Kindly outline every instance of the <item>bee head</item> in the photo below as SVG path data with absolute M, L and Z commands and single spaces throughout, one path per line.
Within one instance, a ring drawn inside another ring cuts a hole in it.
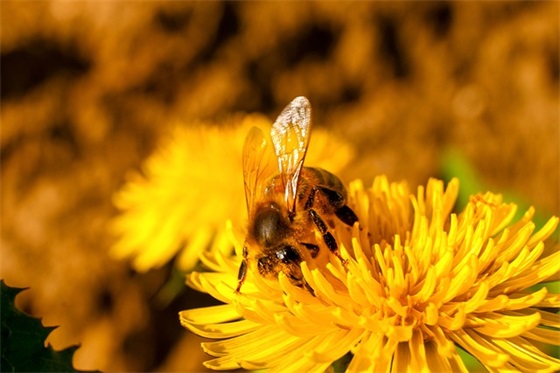
M 288 244 L 281 244 L 266 255 L 260 257 L 257 262 L 259 272 L 262 277 L 272 279 L 276 279 L 280 272 L 284 273 L 294 285 L 301 286 L 303 283 L 303 275 L 301 271 L 300 265 L 302 258 L 298 250 L 294 247 Z

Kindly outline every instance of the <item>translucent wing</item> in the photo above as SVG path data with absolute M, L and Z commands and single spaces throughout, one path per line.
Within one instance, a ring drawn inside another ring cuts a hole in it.
M 278 167 L 284 187 L 286 205 L 290 213 L 294 214 L 299 177 L 301 172 L 309 141 L 311 126 L 311 107 L 309 101 L 304 97 L 297 97 L 283 110 L 275 122 L 271 130 L 271 136 L 275 151 L 278 163 Z
M 272 151 L 262 131 L 256 127 L 252 127 L 246 138 L 244 145 L 242 158 L 245 193 L 247 206 L 247 210 L 250 215 L 253 210 L 255 201 L 263 194 L 266 187 L 266 182 L 270 176 L 278 172 Z

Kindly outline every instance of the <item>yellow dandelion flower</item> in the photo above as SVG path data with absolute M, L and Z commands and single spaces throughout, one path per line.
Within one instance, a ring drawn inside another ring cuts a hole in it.
M 164 143 L 144 164 L 142 174 L 136 172 L 116 195 L 114 201 L 120 213 L 112 222 L 110 228 L 117 238 L 110 253 L 117 258 L 132 258 L 132 264 L 139 272 L 162 266 L 177 255 L 176 264 L 180 270 L 191 270 L 198 260 L 199 255 L 224 228 L 223 222 L 231 218 L 236 225 L 242 226 L 246 212 L 242 175 L 241 154 L 246 135 L 251 127 L 256 126 L 269 133 L 272 122 L 260 115 L 250 115 L 232 120 L 232 125 L 219 127 L 211 124 L 192 126 L 177 125 Z M 341 170 L 352 157 L 352 149 L 348 144 L 327 134 L 324 130 L 316 129 L 311 140 L 313 144 L 308 154 L 308 162 L 336 171 Z
M 371 188 L 364 188 L 359 180 L 350 185 L 348 203 L 358 216 L 360 222 L 351 229 L 334 228 L 345 264 L 333 255 L 325 265 L 301 262 L 303 275 L 312 292 L 293 285 L 282 272 L 275 282 L 265 281 L 257 274 L 249 273 L 240 294 L 235 293 L 242 242 L 234 233 L 232 225 L 215 240 L 212 250 L 204 255 L 204 263 L 215 272 L 193 273 L 187 279 L 191 287 L 207 293 L 226 304 L 217 306 L 183 311 L 179 314 L 182 325 L 197 334 L 215 340 L 201 344 L 204 351 L 215 358 L 204 363 L 211 369 L 269 369 L 275 372 L 325 371 L 342 356 L 350 360 L 346 372 L 380 371 L 403 372 L 446 372 L 467 371 L 456 347 L 461 347 L 492 372 L 521 371 L 553 372 L 560 370 L 560 360 L 542 351 L 542 343 L 560 345 L 560 316 L 552 310 L 560 307 L 560 294 L 548 294 L 546 286 L 536 290 L 529 287 L 559 276 L 560 268 L 560 253 L 546 241 L 558 226 L 558 218 L 553 216 L 541 230 L 535 231 L 532 208 L 521 220 L 511 223 L 517 206 L 503 202 L 501 196 L 490 193 L 473 196 L 463 212 L 454 213 L 453 208 L 458 192 L 458 181 L 454 178 L 445 189 L 442 181 L 433 179 L 412 195 L 405 183 L 389 183 L 385 177 L 378 177 Z M 232 242 L 238 255 L 230 256 Z

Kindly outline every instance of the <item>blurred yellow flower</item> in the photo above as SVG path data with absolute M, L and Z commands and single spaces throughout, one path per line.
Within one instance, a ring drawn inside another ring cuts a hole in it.
M 185 271 L 193 268 L 201 252 L 211 244 L 215 236 L 224 231 L 226 219 L 231 219 L 236 226 L 243 226 L 246 218 L 245 196 L 243 187 L 241 154 L 245 138 L 251 127 L 256 126 L 268 133 L 272 124 L 267 118 L 258 114 L 235 118 L 229 126 L 219 126 L 208 124 L 189 126 L 176 125 L 168 140 L 144 163 L 142 173 L 135 173 L 116 195 L 113 201 L 121 213 L 111 222 L 111 231 L 118 237 L 110 253 L 117 258 L 132 258 L 132 264 L 139 272 L 162 266 L 177 255 L 176 266 Z M 314 129 L 305 164 L 320 166 L 335 172 L 340 171 L 348 162 L 353 154 L 351 146 L 320 129 Z
M 275 372 L 325 371 L 336 361 L 344 357 L 350 361 L 346 371 L 445 372 L 467 371 L 456 347 L 464 348 L 491 372 L 520 371 L 554 372 L 560 370 L 560 360 L 543 352 L 542 344 L 560 344 L 560 316 L 552 310 L 560 307 L 560 294 L 548 294 L 546 287 L 528 288 L 559 276 L 560 252 L 546 241 L 559 224 L 555 216 L 541 229 L 535 232 L 532 208 L 519 221 L 512 223 L 516 205 L 503 203 L 501 196 L 489 193 L 473 196 L 463 212 L 452 213 L 459 187 L 456 178 L 445 189 L 442 181 L 433 179 L 412 194 L 405 183 L 389 183 L 385 177 L 378 177 L 371 188 L 364 188 L 360 181 L 353 182 L 349 189 L 349 204 L 359 216 L 361 226 L 356 225 L 352 230 L 336 228 L 335 234 L 347 263 L 343 265 L 333 254 L 325 266 L 303 262 L 302 269 L 306 281 L 315 294 L 295 286 L 281 272 L 276 283 L 265 282 L 258 274 L 249 273 L 240 295 L 235 293 L 243 240 L 236 236 L 232 225 L 215 240 L 212 250 L 204 254 L 204 263 L 215 272 L 193 273 L 187 278 L 190 286 L 211 295 L 227 304 L 183 311 L 180 315 L 181 324 L 198 335 L 217 340 L 201 344 L 204 350 L 215 358 L 204 363 L 207 367 L 220 370 L 237 369 L 269 369 Z M 232 242 L 236 250 L 236 256 L 230 255 Z

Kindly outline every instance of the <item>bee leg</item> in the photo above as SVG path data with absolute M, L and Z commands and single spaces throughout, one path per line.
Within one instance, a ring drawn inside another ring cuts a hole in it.
M 247 272 L 247 265 L 246 260 L 243 260 L 241 263 L 238 274 L 238 283 L 235 293 L 238 294 L 240 293 L 241 287 L 245 279 Z
M 315 244 L 309 243 L 305 243 L 301 242 L 301 246 L 302 244 L 310 253 L 312 258 L 316 258 L 319 253 L 319 246 Z
M 305 205 L 304 209 L 307 210 L 313 207 L 314 203 L 315 196 L 317 191 L 319 191 L 326 197 L 329 204 L 335 208 L 343 207 L 345 203 L 345 199 L 343 195 L 336 191 L 327 187 L 318 185 L 320 186 L 314 186 L 311 190 L 308 198 Z
M 314 289 L 306 282 L 304 278 L 296 278 L 298 277 L 292 275 L 288 275 L 288 277 L 292 285 L 293 285 L 306 290 L 313 296 L 316 296 L 315 293 Z
M 288 266 L 286 269 L 288 269 L 287 273 L 285 273 L 288 277 L 293 285 L 300 287 L 305 289 L 311 293 L 311 295 L 316 296 L 314 291 L 305 280 L 301 271 L 300 266 L 302 259 L 298 251 L 294 247 L 287 245 L 278 250 L 275 252 L 276 258 Z M 317 250 L 317 254 L 319 249 L 317 245 L 311 244 L 303 244 L 307 248 L 313 247 Z M 297 268 L 297 271 L 292 271 Z M 296 265 L 295 267 L 292 265 Z
M 336 209 L 335 212 L 336 216 L 343 222 L 349 226 L 351 227 L 355 224 L 354 223 L 358 221 L 358 218 L 352 209 L 346 205 Z
M 346 263 L 346 260 L 342 258 L 338 249 L 338 245 L 333 235 L 329 232 L 325 223 L 316 211 L 310 208 L 309 213 L 313 221 L 319 230 L 319 232 L 323 235 L 323 239 L 329 250 L 336 255 L 343 264 Z
M 241 287 L 246 277 L 247 273 L 247 259 L 246 261 L 247 255 L 247 249 L 245 246 L 243 249 L 243 258 L 244 258 L 241 263 L 240 266 L 238 274 L 238 284 L 235 293 L 238 294 L 240 293 Z
M 314 223 L 317 227 L 322 235 L 325 242 L 330 251 L 333 252 L 337 251 L 338 247 L 336 241 L 332 235 L 329 231 L 324 221 L 314 209 L 310 209 L 309 212 L 310 216 Z
M 310 192 L 307 200 L 304 207 L 304 210 L 308 210 L 312 208 L 314 203 L 314 200 L 317 189 L 316 187 L 313 187 Z
M 326 197 L 330 205 L 335 208 L 334 212 L 339 219 L 347 225 L 352 227 L 358 219 L 356 215 L 352 209 L 345 204 L 346 201 L 344 196 L 340 193 L 335 190 L 322 186 L 317 186 L 318 190 Z
M 319 186 L 321 185 L 315 187 L 327 198 L 327 199 L 330 205 L 336 208 L 339 208 L 345 205 L 345 198 L 342 194 L 337 191 L 325 186 Z

